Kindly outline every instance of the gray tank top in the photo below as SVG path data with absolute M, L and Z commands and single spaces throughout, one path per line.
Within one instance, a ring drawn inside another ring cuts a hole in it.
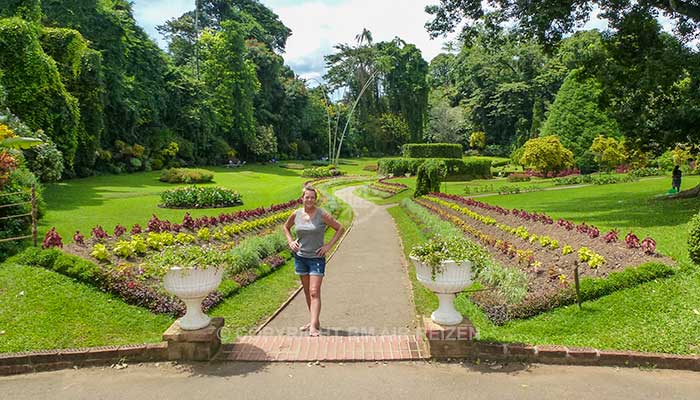
M 324 243 L 324 235 L 326 226 L 321 215 L 325 212 L 318 207 L 314 216 L 309 221 L 305 221 L 302 215 L 303 213 L 303 209 L 297 210 L 295 214 L 295 226 L 296 232 L 300 246 L 300 250 L 297 252 L 297 256 L 305 258 L 319 258 L 316 252 Z

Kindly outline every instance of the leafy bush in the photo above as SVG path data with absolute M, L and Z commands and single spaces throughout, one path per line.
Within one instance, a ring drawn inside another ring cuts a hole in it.
M 340 176 L 345 174 L 333 165 L 329 165 L 324 167 L 308 168 L 304 169 L 302 176 L 305 177 L 316 178 L 327 177 Z
M 521 173 L 513 173 L 508 176 L 507 180 L 510 182 L 526 182 L 531 180 L 531 178 L 529 175 Z
M 172 168 L 163 171 L 160 177 L 160 181 L 164 182 L 173 183 L 205 183 L 213 181 L 213 172 L 202 169 Z
M 652 167 L 648 168 L 641 168 L 633 170 L 629 173 L 632 176 L 639 178 L 639 177 L 656 176 L 663 175 L 664 171 L 659 168 L 655 168 Z
M 453 158 L 462 159 L 462 148 L 461 144 L 443 143 L 431 143 L 429 144 L 405 144 L 402 148 L 402 156 L 405 158 Z
M 440 183 L 447 175 L 447 168 L 444 162 L 438 159 L 429 159 L 420 165 L 417 172 L 416 185 L 416 189 L 414 193 L 414 197 L 418 197 L 433 192 L 439 192 Z
M 31 212 L 31 205 L 29 202 L 31 198 L 30 189 L 32 185 L 36 185 L 37 200 L 38 202 L 38 218 L 43 214 L 44 204 L 42 197 L 42 188 L 37 179 L 26 167 L 20 167 L 9 173 L 7 180 L 0 188 L 0 204 L 5 207 L 0 208 L 0 217 L 12 216 L 16 215 L 27 214 Z M 16 218 L 9 218 L 0 220 L 0 238 L 7 238 L 21 236 L 25 236 L 31 234 L 31 223 L 32 221 L 30 215 Z M 8 241 L 0 243 L 0 260 L 19 251 L 25 244 L 21 241 Z
M 443 163 L 446 168 L 447 177 L 454 177 L 457 179 L 464 180 L 484 178 L 491 178 L 491 164 L 489 160 L 477 159 L 472 160 L 468 159 L 466 160 L 450 158 L 436 158 L 432 159 Z M 379 173 L 387 175 L 392 173 L 395 177 L 409 173 L 416 176 L 419 167 L 429 159 L 421 158 L 385 158 L 378 161 Z
M 242 204 L 241 195 L 234 191 L 220 187 L 203 187 L 189 186 L 168 190 L 161 193 L 162 206 L 168 208 L 200 208 L 229 207 Z
M 521 160 L 521 164 L 531 167 L 537 171 L 544 173 L 546 175 L 550 172 L 557 172 L 573 165 L 573 155 L 571 151 L 564 147 L 557 136 L 545 136 L 528 140 L 525 144 Z
M 700 265 L 700 213 L 697 213 L 689 222 L 688 247 L 689 255 L 690 259 L 696 264 Z

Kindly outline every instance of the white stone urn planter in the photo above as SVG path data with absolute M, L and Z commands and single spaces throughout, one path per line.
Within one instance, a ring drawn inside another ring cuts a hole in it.
M 463 319 L 462 315 L 455 309 L 454 304 L 455 294 L 461 292 L 471 284 L 472 280 L 472 264 L 469 260 L 459 263 L 449 260 L 442 261 L 441 265 L 435 275 L 435 280 L 432 276 L 432 268 L 415 257 L 410 256 L 416 268 L 417 280 L 436 294 L 439 300 L 439 307 L 431 315 L 431 319 L 436 323 L 442 325 L 457 325 L 461 323 Z
M 198 330 L 206 327 L 211 323 L 211 318 L 201 311 L 201 303 L 207 296 L 211 292 L 217 289 L 221 282 L 224 269 L 219 267 L 210 267 L 203 269 L 193 268 L 171 267 L 164 277 L 164 286 L 167 291 L 181 299 L 186 304 L 186 314 L 178 320 L 180 327 L 184 330 Z

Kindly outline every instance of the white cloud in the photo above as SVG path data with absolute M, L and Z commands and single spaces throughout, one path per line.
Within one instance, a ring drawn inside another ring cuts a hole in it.
M 425 6 L 438 1 L 408 0 L 399 2 L 388 0 L 350 0 L 320 1 L 263 0 L 293 32 L 287 43 L 286 52 L 283 56 L 287 64 L 303 77 L 320 77 L 324 72 L 324 65 L 323 55 L 332 53 L 334 44 L 342 43 L 353 43 L 356 35 L 366 28 L 371 31 L 375 42 L 392 40 L 396 35 L 408 43 L 415 44 L 422 52 L 423 58 L 429 61 L 440 52 L 445 38 L 431 40 L 423 25 L 431 18 L 424 11 Z M 164 48 L 165 44 L 155 28 L 170 18 L 177 17 L 194 8 L 195 0 L 135 0 L 133 8 L 138 23 Z
M 355 36 L 365 28 L 371 32 L 375 42 L 391 40 L 397 36 L 409 43 L 415 44 L 421 51 L 424 58 L 427 62 L 440 53 L 445 38 L 431 40 L 423 25 L 432 17 L 424 12 L 425 6 L 434 2 L 422 0 L 405 0 L 400 2 L 381 0 L 347 0 L 334 4 L 318 1 L 310 1 L 299 4 L 282 6 L 273 9 L 285 24 L 292 29 L 292 35 L 287 43 L 285 59 L 290 66 L 313 65 L 318 67 L 312 71 L 299 71 L 303 77 L 322 74 L 323 70 L 317 68 L 323 66 L 323 55 L 332 53 L 334 45 L 340 43 L 354 44 Z

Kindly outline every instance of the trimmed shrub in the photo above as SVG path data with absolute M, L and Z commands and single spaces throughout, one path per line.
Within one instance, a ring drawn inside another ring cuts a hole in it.
M 234 206 L 242 204 L 241 195 L 234 191 L 225 188 L 217 187 L 201 187 L 191 186 L 189 187 L 184 187 L 168 190 L 161 193 L 162 207 L 171 208 L 205 208 L 228 207 Z
M 340 171 L 333 165 L 328 165 L 330 166 L 311 168 L 307 168 L 303 170 L 302 176 L 305 177 L 313 178 L 330 177 L 344 175 L 344 172 Z
M 432 143 L 430 144 L 405 144 L 402 148 L 402 154 L 404 158 L 453 158 L 462 159 L 462 144 L 442 143 Z
M 433 192 L 439 192 L 440 183 L 447 176 L 447 168 L 443 160 L 437 159 L 428 159 L 418 167 L 416 185 L 416 189 L 414 193 L 414 197 L 418 197 Z
M 213 181 L 213 172 L 207 170 L 201 169 L 177 168 L 171 168 L 163 171 L 160 177 L 160 181 L 164 182 L 173 183 L 207 183 Z
M 696 264 L 700 265 L 700 213 L 697 213 L 689 222 L 688 249 L 690 259 Z
M 446 168 L 448 180 L 465 180 L 491 177 L 491 162 L 488 160 L 476 159 L 472 160 L 468 159 L 466 160 L 450 158 L 437 158 L 431 160 L 437 160 L 443 162 Z M 418 167 L 429 159 L 419 158 L 385 158 L 378 161 L 379 174 L 391 174 L 398 176 L 408 173 L 413 175 L 417 174 Z

